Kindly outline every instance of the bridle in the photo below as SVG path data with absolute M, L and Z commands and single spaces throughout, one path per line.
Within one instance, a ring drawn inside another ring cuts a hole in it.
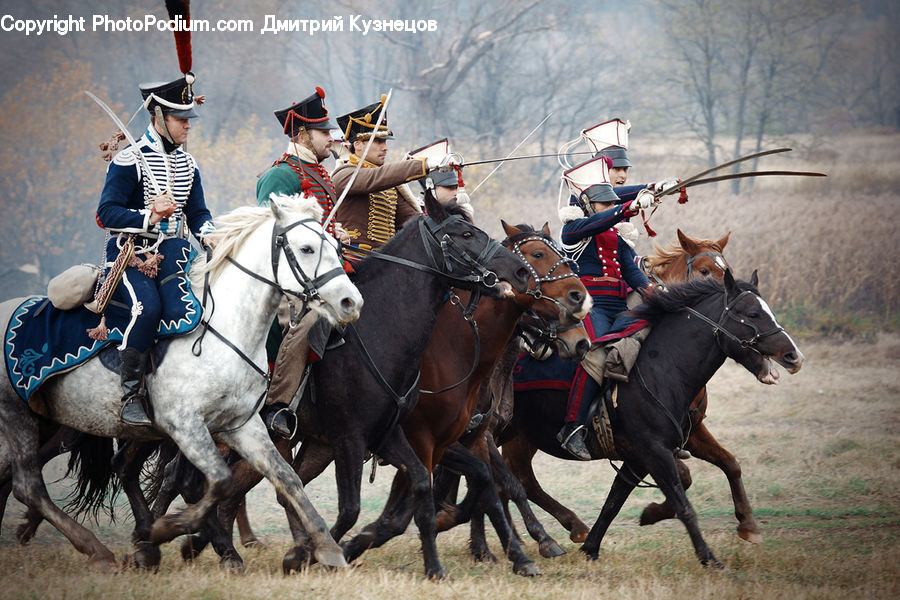
M 535 282 L 535 289 L 526 289 L 525 294 L 531 296 L 537 300 L 544 300 L 556 304 L 561 314 L 571 315 L 571 311 L 555 298 L 543 294 L 540 284 L 558 281 L 569 277 L 578 278 L 579 267 L 576 262 L 565 255 L 563 251 L 550 236 L 542 232 L 522 232 L 508 238 L 504 242 L 505 246 L 512 246 L 511 250 L 525 265 Z M 546 274 L 541 276 L 534 267 L 526 258 L 521 248 L 524 244 L 535 241 L 542 242 L 547 246 L 557 255 L 558 259 L 554 264 L 550 266 Z M 567 273 L 553 275 L 554 271 L 566 264 L 571 270 Z M 565 330 L 560 328 L 558 323 L 549 322 L 551 326 L 554 326 L 553 339 L 556 339 L 556 332 Z M 548 321 L 529 310 L 525 313 L 530 315 L 537 319 L 547 322 Z M 576 328 L 577 324 L 566 328 L 567 329 Z
M 784 328 L 776 323 L 775 327 L 767 331 L 762 332 L 753 324 L 734 314 L 733 307 L 746 295 L 757 296 L 752 291 L 744 290 L 729 302 L 727 291 L 724 295 L 724 307 L 717 322 L 690 307 L 685 307 L 681 309 L 696 317 L 712 326 L 715 339 L 721 350 L 725 352 L 721 342 L 720 333 L 744 349 L 748 349 L 762 355 L 757 346 L 759 341 L 764 338 L 784 331 Z M 724 327 L 730 319 L 754 330 L 754 335 L 749 338 L 741 338 Z
M 707 256 L 712 257 L 717 266 L 725 270 L 731 268 L 724 256 L 721 252 L 703 252 L 692 256 L 687 256 L 685 259 L 687 266 L 687 279 L 689 280 L 694 273 L 693 266 L 694 261 L 702 257 Z M 642 257 L 640 263 L 641 270 L 654 280 L 657 286 L 662 289 L 666 289 L 666 285 L 661 279 L 647 263 L 647 257 Z

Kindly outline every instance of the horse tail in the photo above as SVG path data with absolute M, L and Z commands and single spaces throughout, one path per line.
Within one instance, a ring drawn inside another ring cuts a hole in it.
M 75 488 L 67 495 L 64 510 L 78 516 L 86 516 L 96 523 L 101 512 L 106 512 L 112 521 L 115 522 L 114 506 L 116 498 L 121 491 L 121 485 L 114 473 L 111 463 L 114 452 L 112 439 L 83 433 L 71 446 L 66 477 L 73 476 L 76 480 Z
M 144 496 L 147 502 L 152 505 L 157 499 L 166 480 L 166 466 L 177 456 L 178 448 L 171 440 L 161 440 L 157 449 L 155 459 L 152 455 L 147 461 L 144 466 L 142 474 Z

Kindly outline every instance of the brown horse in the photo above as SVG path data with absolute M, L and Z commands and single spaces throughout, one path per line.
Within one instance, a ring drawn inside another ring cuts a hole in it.
M 492 466 L 495 479 L 505 498 L 513 500 L 521 512 L 528 531 L 542 546 L 547 543 L 546 533 L 531 511 L 527 500 L 532 500 L 551 514 L 570 532 L 572 541 L 582 542 L 589 529 L 572 511 L 558 502 L 542 489 L 536 478 L 531 464 L 537 448 L 525 435 L 505 435 L 502 461 L 492 435 L 513 416 L 510 368 L 494 371 L 490 387 L 479 401 L 478 411 L 485 415 L 483 430 L 466 437 L 467 446 Z M 711 277 L 722 281 L 725 263 L 722 253 L 728 241 L 729 233 L 718 240 L 693 239 L 678 229 L 678 243 L 664 249 L 656 245 L 656 254 L 645 258 L 644 265 L 657 284 L 668 285 L 699 277 Z M 695 456 L 718 466 L 725 473 L 730 485 L 741 538 L 756 543 L 761 539 L 742 481 L 740 465 L 733 456 L 716 441 L 703 422 L 705 417 L 708 398 L 704 387 L 691 404 L 691 431 L 685 447 Z M 641 516 L 640 525 L 648 525 L 676 515 L 668 501 L 648 504 Z M 480 518 L 473 518 L 471 547 L 474 556 L 489 556 Z M 438 514 L 439 531 L 457 524 L 452 513 Z M 690 471 L 679 459 L 677 465 L 685 490 L 690 484 Z M 514 362 L 519 349 L 513 346 L 507 353 L 506 363 Z
M 455 303 L 465 307 L 470 296 L 462 291 L 455 293 L 458 298 L 440 309 L 434 334 L 422 359 L 420 389 L 441 391 L 435 394 L 423 394 L 402 427 L 416 455 L 429 471 L 444 457 L 447 449 L 464 431 L 470 419 L 479 387 L 513 333 L 517 319 L 525 312 L 534 312 L 539 320 L 556 326 L 558 349 L 565 355 L 580 359 L 590 344 L 580 321 L 589 309 L 589 296 L 550 237 L 548 227 L 538 232 L 524 226 L 512 227 L 505 224 L 508 246 L 528 265 L 532 275 L 527 292 L 516 294 L 512 301 L 481 297 L 474 314 L 461 314 Z M 345 555 L 352 558 L 369 547 L 379 545 L 405 529 L 411 517 L 405 480 L 398 477 L 380 526 L 371 527 L 345 545 Z M 302 481 L 309 482 L 321 473 L 333 459 L 333 451 L 327 439 L 316 437 L 306 437 L 293 463 Z M 492 485 L 487 485 L 495 496 L 482 498 L 485 509 L 496 518 L 495 525 L 504 537 L 516 572 L 527 575 L 536 573 L 536 569 L 522 552 L 514 536 L 502 530 L 511 531 L 502 514 L 502 507 Z M 220 506 L 219 516 L 228 532 L 241 499 L 260 479 L 247 465 L 237 464 L 234 476 L 236 495 Z M 302 546 L 303 534 L 295 530 L 298 546 L 286 555 L 283 564 L 285 572 L 300 569 L 308 555 Z M 194 556 L 210 541 L 205 532 L 186 541 L 181 553 L 187 558 Z M 300 438 L 276 443 L 279 450 L 287 456 Z M 470 468 L 464 457 L 454 453 L 454 468 Z M 468 322 L 477 324 L 479 343 L 475 341 Z M 476 343 L 481 344 L 476 363 Z M 293 515 L 288 511 L 289 521 L 294 525 Z

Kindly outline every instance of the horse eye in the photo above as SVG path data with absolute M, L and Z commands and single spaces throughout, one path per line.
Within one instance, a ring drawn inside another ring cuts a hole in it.
M 306 254 L 312 254 L 314 253 L 314 249 L 310 246 L 309 245 L 305 245 L 300 248 L 301 253 Z
M 544 253 L 540 251 L 536 251 L 538 252 L 535 252 L 531 255 L 536 259 L 540 259 L 544 258 Z
M 747 316 L 752 319 L 757 319 L 761 316 L 759 312 L 755 311 L 753 311 L 749 313 L 748 312 Z
M 463 233 L 462 236 L 464 239 L 470 239 L 473 235 L 474 234 L 470 231 L 467 231 Z

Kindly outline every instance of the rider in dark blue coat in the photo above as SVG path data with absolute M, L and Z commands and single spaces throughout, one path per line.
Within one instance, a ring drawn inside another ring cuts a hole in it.
M 196 117 L 192 86 L 194 75 L 188 72 L 184 77 L 169 83 L 144 84 L 140 86 L 145 106 L 152 116 L 150 125 L 135 147 L 129 146 L 117 154 L 110 164 L 96 214 L 97 224 L 112 234 L 107 243 L 106 257 L 109 265 L 115 261 L 124 240 L 121 234 L 133 234 L 136 256 L 125 270 L 111 298 L 111 310 L 128 311 L 120 349 L 120 371 L 123 394 L 120 417 L 125 424 L 149 426 L 152 422 L 147 415 L 147 393 L 142 381 L 149 354 L 157 336 L 185 332 L 196 326 L 201 309 L 191 292 L 186 273 L 191 256 L 189 233 L 201 238 L 214 230 L 211 216 L 206 206 L 199 171 L 193 157 L 181 148 L 188 136 L 191 118 Z

